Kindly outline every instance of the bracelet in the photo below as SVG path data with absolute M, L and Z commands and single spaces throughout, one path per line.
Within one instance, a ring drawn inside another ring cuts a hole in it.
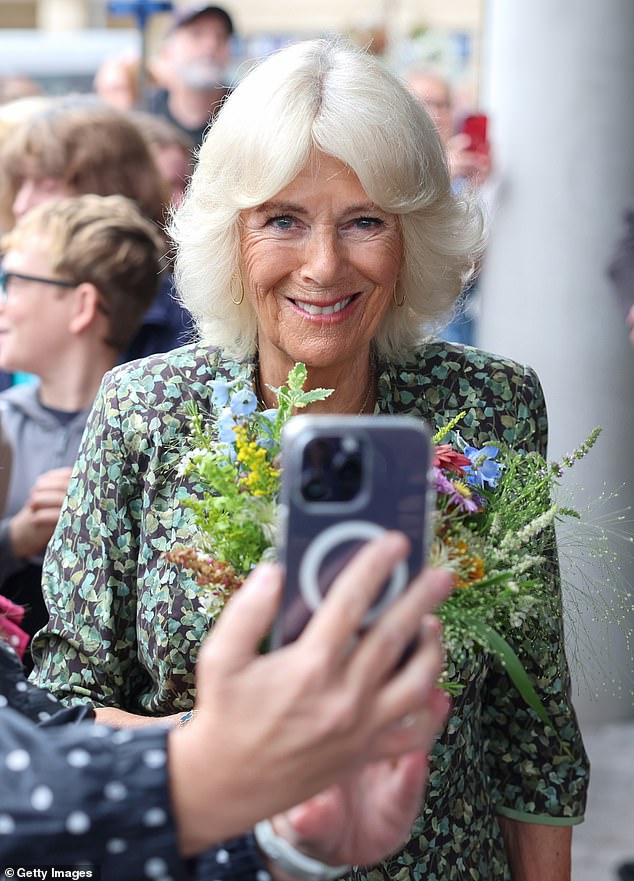
M 334 866 L 324 863 L 305 854 L 296 849 L 285 839 L 278 836 L 269 820 L 264 820 L 257 823 L 254 828 L 254 836 L 259 847 L 265 856 L 276 866 L 286 873 L 302 881 L 330 881 L 348 873 L 350 869 L 349 865 Z
M 188 722 L 194 718 L 195 711 L 192 709 L 183 714 L 180 718 L 178 723 L 179 727 L 185 726 Z

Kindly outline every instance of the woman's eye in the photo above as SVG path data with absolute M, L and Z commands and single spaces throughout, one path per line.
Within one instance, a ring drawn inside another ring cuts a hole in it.
M 287 230 L 292 228 L 294 224 L 294 219 L 290 216 L 283 215 L 285 216 L 278 216 L 267 219 L 267 225 L 272 226 L 277 229 L 283 230 Z
M 383 225 L 383 221 L 379 218 L 375 217 L 365 216 L 354 219 L 353 223 L 358 229 L 367 230 L 378 228 Z

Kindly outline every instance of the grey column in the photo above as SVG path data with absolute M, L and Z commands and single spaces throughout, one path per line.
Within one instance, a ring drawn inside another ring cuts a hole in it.
M 611 582 L 634 581 L 634 558 L 630 543 L 634 500 L 634 349 L 629 346 L 624 317 L 605 272 L 621 230 L 624 212 L 634 208 L 634 6 L 633 0 L 489 0 L 485 30 L 485 103 L 493 118 L 492 133 L 497 155 L 501 186 L 482 283 L 482 312 L 478 343 L 483 347 L 533 365 L 542 380 L 549 410 L 551 458 L 571 450 L 599 423 L 605 429 L 596 449 L 565 480 L 580 507 L 612 488 L 620 493 L 604 510 L 630 507 L 627 523 L 610 514 L 608 518 L 626 537 L 611 541 L 611 550 L 620 554 L 620 573 L 614 565 L 606 579 L 604 567 L 586 559 L 579 572 L 573 561 L 584 555 L 562 542 L 564 572 L 571 585 L 564 594 L 570 612 L 590 580 L 599 607 L 613 604 Z M 576 705 L 583 721 L 625 718 L 634 715 L 631 648 L 620 636 L 623 627 L 599 624 L 588 602 L 582 600 L 581 644 L 570 634 L 569 655 L 581 654 L 578 664 L 573 661 L 577 689 Z

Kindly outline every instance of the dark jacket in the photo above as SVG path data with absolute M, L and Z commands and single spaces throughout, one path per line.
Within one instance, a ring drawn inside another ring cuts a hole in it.
M 87 707 L 63 708 L 51 694 L 26 682 L 16 655 L 0 639 L 0 759 L 4 771 L 0 775 L 0 862 L 1 866 L 96 866 L 103 881 L 136 881 L 141 878 L 162 877 L 183 881 L 206 878 L 221 881 L 257 881 L 267 873 L 251 835 L 231 840 L 221 848 L 210 850 L 197 860 L 184 861 L 179 857 L 167 773 L 167 727 L 158 726 L 118 731 L 90 723 L 95 711 Z

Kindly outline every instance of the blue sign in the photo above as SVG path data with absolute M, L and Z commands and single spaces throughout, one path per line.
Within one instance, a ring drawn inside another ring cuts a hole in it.
M 107 4 L 108 12 L 113 15 L 131 15 L 136 18 L 138 26 L 143 30 L 151 15 L 162 12 L 171 12 L 174 4 L 165 0 L 111 0 Z

